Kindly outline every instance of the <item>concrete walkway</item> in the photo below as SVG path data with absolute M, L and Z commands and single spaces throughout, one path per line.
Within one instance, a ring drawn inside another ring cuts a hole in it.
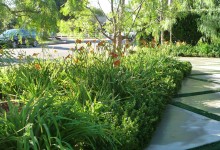
M 178 94 L 176 98 L 173 99 L 173 103 L 168 106 L 156 131 L 154 135 L 152 140 L 146 150 L 182 150 L 194 148 L 215 142 L 220 141 L 220 58 L 186 58 L 180 58 L 180 60 L 185 61 L 190 61 L 193 66 L 191 75 L 184 80 L 181 89 Z

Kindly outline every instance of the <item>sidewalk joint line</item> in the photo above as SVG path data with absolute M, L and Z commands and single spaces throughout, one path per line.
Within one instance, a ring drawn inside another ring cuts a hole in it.
M 184 109 L 195 113 L 206 117 L 217 121 L 220 121 L 220 116 L 217 115 L 203 110 L 190 106 L 181 102 L 171 102 L 171 105 Z
M 191 77 L 189 76 L 188 78 L 200 81 L 202 81 L 211 83 L 220 84 L 219 82 L 209 80 L 196 78 L 197 77 Z
M 214 142 L 206 144 L 196 147 L 188 149 L 189 150 L 219 150 L 220 145 L 220 141 L 215 141 L 217 142 Z
M 215 93 L 219 92 L 219 90 L 209 90 L 205 91 L 195 92 L 190 93 L 186 93 L 178 94 L 175 96 L 173 97 L 176 98 L 183 97 L 187 97 L 201 95 Z
M 193 76 L 204 75 L 212 75 L 216 73 L 198 73 L 196 74 L 190 74 L 189 77 Z

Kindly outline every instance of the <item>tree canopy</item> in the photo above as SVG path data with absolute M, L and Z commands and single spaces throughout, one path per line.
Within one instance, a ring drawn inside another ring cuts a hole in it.
M 199 30 L 206 36 L 215 39 L 219 37 L 219 8 L 220 0 L 128 0 L 130 1 L 122 0 L 109 0 L 107 5 L 112 9 L 109 13 L 104 13 L 101 7 L 97 8 L 91 5 L 91 0 L 14 0 L 0 0 L 0 28 L 2 29 L 11 28 L 11 24 L 17 26 L 15 27 L 34 29 L 42 33 L 46 33 L 57 32 L 57 31 L 75 34 L 78 33 L 88 34 L 91 36 L 96 36 L 96 33 L 101 33 L 106 37 L 112 40 L 116 47 L 121 47 L 122 40 L 128 37 L 130 33 L 152 34 L 157 39 L 163 42 L 164 31 L 166 30 L 170 32 L 170 39 L 172 36 L 172 26 L 176 21 L 177 15 L 184 11 L 191 12 L 196 12 L 202 15 L 198 22 Z M 96 0 L 98 6 L 100 7 L 99 0 Z M 99 21 L 103 19 L 106 21 Z

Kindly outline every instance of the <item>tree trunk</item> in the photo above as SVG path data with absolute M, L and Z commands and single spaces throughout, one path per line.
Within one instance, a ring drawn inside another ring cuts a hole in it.
M 172 43 L 172 25 L 170 25 L 170 30 L 169 28 L 170 32 L 170 36 L 169 34 L 170 38 L 170 43 Z M 172 2 L 172 0 L 168 0 L 168 7 L 170 7 Z
M 121 50 L 122 46 L 122 42 L 123 38 L 122 40 L 122 34 L 120 29 L 118 36 L 117 37 L 117 50 Z
M 168 6 L 170 6 L 172 2 L 172 0 L 168 0 Z
M 116 52 L 117 46 L 116 40 L 117 42 L 116 37 L 114 34 L 113 41 L 112 40 L 113 44 L 113 52 Z
M 122 25 L 121 21 L 123 20 L 125 9 L 125 0 L 120 0 L 119 3 L 117 12 L 118 14 L 118 20 L 120 20 L 117 24 L 118 31 L 117 40 L 117 50 L 121 51 L 122 47 L 122 41 L 123 39 L 122 34 L 122 30 L 121 23 Z
M 163 20 L 163 0 L 160 0 L 161 5 L 160 16 L 160 23 L 161 25 L 161 21 Z M 164 32 L 161 26 L 160 41 L 161 39 L 160 43 L 161 41 L 161 45 L 163 45 L 164 39 Z
M 163 45 L 164 41 L 164 32 L 162 28 L 161 30 L 161 36 L 160 34 L 161 45 Z
M 170 43 L 172 43 L 172 26 L 170 26 Z

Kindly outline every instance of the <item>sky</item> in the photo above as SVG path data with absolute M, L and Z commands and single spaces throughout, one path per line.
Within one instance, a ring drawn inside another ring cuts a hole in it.
M 99 8 L 98 1 L 99 1 L 99 2 L 101 6 L 101 7 L 105 13 L 106 13 L 110 12 L 111 8 L 109 1 L 109 0 L 90 0 L 92 6 L 94 6 L 98 8 Z

